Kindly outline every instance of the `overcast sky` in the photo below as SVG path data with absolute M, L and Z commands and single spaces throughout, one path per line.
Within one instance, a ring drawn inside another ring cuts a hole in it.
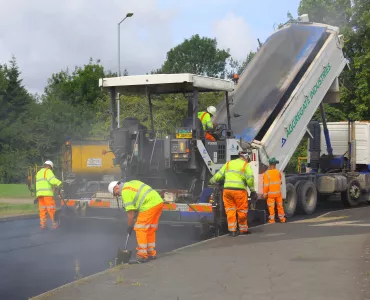
M 106 69 L 117 71 L 117 23 L 130 11 L 135 15 L 121 23 L 121 70 L 127 68 L 130 75 L 143 74 L 161 66 L 169 49 L 197 33 L 202 36 L 216 37 L 220 48 L 229 48 L 232 55 L 239 60 L 244 59 L 250 50 L 256 50 L 258 37 L 263 42 L 273 31 L 273 24 L 286 21 L 286 14 L 288 10 L 296 17 L 299 0 L 156 0 L 13 0 L 2 0 L 0 12 L 0 63 L 6 63 L 14 53 L 22 72 L 23 82 L 30 92 L 42 93 L 48 78 L 51 74 L 66 68 L 88 63 L 89 58 L 100 59 Z

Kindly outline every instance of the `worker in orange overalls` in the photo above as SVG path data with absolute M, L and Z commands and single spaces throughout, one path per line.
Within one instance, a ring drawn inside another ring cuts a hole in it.
M 239 158 L 229 161 L 211 178 L 210 183 L 211 184 L 224 180 L 224 184 L 223 199 L 225 210 L 227 217 L 229 235 L 234 237 L 238 235 L 237 229 L 237 225 L 239 225 L 239 230 L 240 234 L 249 234 L 247 221 L 248 209 L 248 203 L 247 186 L 251 193 L 252 202 L 257 200 L 257 195 L 255 191 L 253 171 L 249 163 L 250 160 L 248 152 L 239 152 Z M 239 218 L 237 223 L 236 214 Z
M 267 199 L 267 204 L 269 212 L 269 219 L 268 223 L 275 223 L 275 201 L 277 208 L 278 212 L 278 216 L 281 223 L 285 223 L 286 221 L 283 205 L 283 202 L 281 192 L 281 182 L 282 176 L 279 170 L 276 169 L 276 165 L 280 162 L 274 158 L 270 158 L 269 161 L 269 168 L 264 174 L 264 188 L 263 186 L 264 194 L 264 198 Z
M 238 74 L 234 74 L 233 77 L 233 79 L 231 80 L 233 80 L 235 84 L 237 84 L 239 79 L 239 75 Z
M 207 111 L 204 111 L 198 112 L 198 117 L 200 120 L 202 124 L 203 129 L 205 132 L 205 139 L 211 141 L 216 141 L 216 140 L 208 131 L 213 129 L 213 123 L 211 119 L 211 115 L 213 116 L 215 115 L 217 111 L 216 107 L 212 106 L 208 106 L 210 107 L 207 107 Z
M 52 170 L 54 165 L 52 161 L 49 160 L 44 162 L 44 167 L 37 172 L 36 177 L 36 195 L 39 207 L 40 223 L 41 229 L 45 229 L 47 220 L 47 212 L 52 222 L 52 228 L 55 229 L 58 227 L 58 223 L 54 219 L 56 208 L 54 197 L 53 185 L 60 188 L 62 184 L 62 182 L 56 178 Z M 59 190 L 59 195 L 60 197 L 61 190 Z
M 135 229 L 137 241 L 137 249 L 136 261 L 133 263 L 142 263 L 156 258 L 156 232 L 158 228 L 158 224 L 164 205 L 162 198 L 154 189 L 142 182 L 137 180 L 133 180 L 124 183 L 116 181 L 111 182 L 108 187 L 108 191 L 115 196 L 122 196 L 123 204 L 127 213 L 128 219 L 128 227 L 127 231 L 130 235 L 133 229 Z M 134 224 L 135 214 L 138 212 L 136 224 Z

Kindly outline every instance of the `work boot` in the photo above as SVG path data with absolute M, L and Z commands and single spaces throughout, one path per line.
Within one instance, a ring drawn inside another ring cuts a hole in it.
M 145 259 L 143 258 L 138 257 L 134 260 L 129 261 L 129 264 L 139 264 L 148 262 L 148 259 Z
M 150 256 L 149 255 L 148 260 L 155 260 L 156 258 L 156 256 Z
M 232 231 L 234 232 L 229 232 L 229 236 L 234 237 L 235 237 L 239 234 L 238 233 L 237 231 Z
M 53 222 L 52 227 L 52 229 L 56 229 L 60 226 L 60 222 Z
M 286 218 L 282 218 L 281 220 L 280 218 L 280 223 L 286 223 L 287 222 Z
M 275 222 L 275 220 L 269 220 L 268 223 L 270 224 L 274 224 Z

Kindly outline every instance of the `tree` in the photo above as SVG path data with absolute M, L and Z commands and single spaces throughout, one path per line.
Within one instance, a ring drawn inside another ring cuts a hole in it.
M 201 37 L 197 34 L 188 39 L 185 39 L 185 41 L 167 52 L 167 58 L 161 68 L 151 73 L 191 73 L 213 77 L 225 77 L 225 71 L 227 60 L 230 56 L 229 51 L 217 48 L 217 40 L 205 37 Z
M 351 70 L 346 71 L 342 77 L 342 82 L 343 86 L 341 92 L 343 107 L 351 119 L 358 120 L 370 120 L 370 34 L 370 2 L 363 0 L 355 0 L 352 9 L 352 13 L 349 25 L 350 29 L 347 28 L 344 34 L 346 40 L 345 51 L 348 57 Z
M 315 22 L 333 25 L 334 26 L 342 27 L 347 25 L 351 17 L 351 0 L 301 0 L 298 10 L 298 15 L 308 14 L 310 21 Z
M 229 63 L 230 67 L 230 71 L 229 71 L 227 76 L 230 80 L 232 78 L 234 74 L 241 74 L 254 57 L 256 53 L 257 52 L 250 51 L 245 60 L 240 62 L 232 58 L 231 58 Z M 258 48 L 257 51 L 259 50 Z
M 45 89 L 45 98 L 58 96 L 57 97 L 61 100 L 74 105 L 86 105 L 94 104 L 97 98 L 102 97 L 102 92 L 99 87 L 98 84 L 99 79 L 105 77 L 104 69 L 99 60 L 94 63 L 92 58 L 90 58 L 89 63 L 83 67 L 75 67 L 75 68 L 71 75 L 68 69 L 52 75 L 48 81 L 48 85 Z

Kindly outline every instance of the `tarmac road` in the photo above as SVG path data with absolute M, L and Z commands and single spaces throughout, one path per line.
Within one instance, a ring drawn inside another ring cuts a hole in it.
M 40 232 L 38 219 L 31 219 L 5 222 L 0 222 L 0 300 L 11 299 L 27 299 L 75 280 L 77 273 L 83 277 L 108 269 L 116 254 L 118 248 L 124 246 L 125 230 L 112 232 L 97 229 L 97 227 L 92 227 L 87 231 L 82 231 L 66 234 L 61 231 L 54 231 Z M 160 227 L 157 240 L 157 249 L 159 254 L 194 243 L 199 240 L 188 230 L 181 230 L 181 235 L 176 234 L 176 230 L 168 231 Z M 323 203 L 312 218 L 318 214 L 343 208 L 339 201 Z M 129 245 L 130 250 L 134 250 L 135 244 L 135 236 L 132 236 Z M 308 216 L 300 216 L 293 218 L 299 220 Z M 78 262 L 79 271 L 75 269 Z
M 116 231 L 112 233 L 102 230 L 95 233 L 82 231 L 67 234 L 60 231 L 52 231 L 40 232 L 38 219 L 29 219 L 4 222 L 0 222 L 0 300 L 10 299 L 15 300 L 26 299 L 75 280 L 77 273 L 84 277 L 109 268 L 109 262 L 113 262 L 119 247 L 123 247 L 126 234 L 125 230 L 121 233 Z M 179 237 L 174 236 L 172 232 L 159 229 L 157 240 L 159 254 L 193 243 L 197 241 L 191 231 L 186 231 Z M 129 242 L 129 249 L 135 250 L 135 239 L 134 233 Z M 76 272 L 76 261 L 80 271 Z
M 222 300 L 226 299 L 291 300 L 361 300 L 370 299 L 370 206 L 324 213 L 316 217 L 282 224 L 277 223 L 251 229 L 252 235 L 232 238 L 226 235 L 171 252 L 150 263 L 136 266 L 123 266 L 60 288 L 35 298 L 33 300 L 108 299 L 130 299 L 134 300 L 149 299 L 155 300 L 192 299 L 205 299 Z

